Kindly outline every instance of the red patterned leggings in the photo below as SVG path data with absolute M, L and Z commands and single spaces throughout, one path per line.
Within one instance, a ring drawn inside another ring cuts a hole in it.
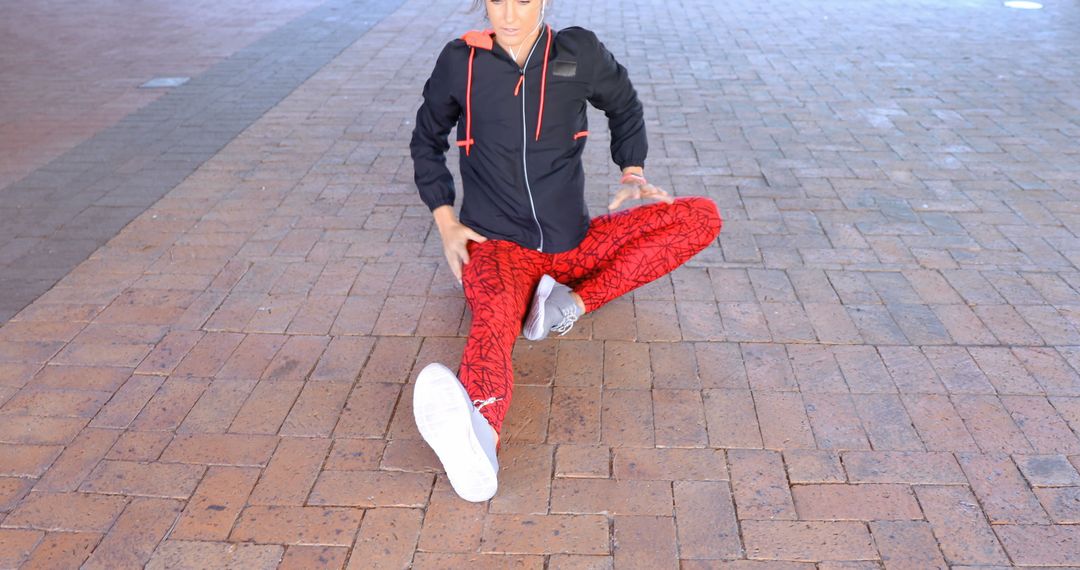
M 466 301 L 472 312 L 471 330 L 464 349 L 459 376 L 471 398 L 480 401 L 497 398 L 480 410 L 498 433 L 510 403 L 513 381 L 511 354 L 539 279 L 545 274 L 568 286 L 582 298 L 589 313 L 621 295 L 667 274 L 712 243 L 720 232 L 722 222 L 715 203 L 704 197 L 676 198 L 674 204 L 652 203 L 594 218 L 584 239 L 576 248 L 562 253 L 548 254 L 529 249 L 506 240 L 489 240 L 483 243 L 468 242 L 470 261 L 462 270 Z

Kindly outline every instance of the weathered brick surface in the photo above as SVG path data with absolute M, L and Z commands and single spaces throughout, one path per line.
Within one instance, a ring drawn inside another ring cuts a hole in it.
M 1066 565 L 1076 560 L 1080 455 L 1080 219 L 1075 116 L 1068 74 L 1076 7 L 1050 4 L 1041 12 L 907 0 L 893 4 L 690 1 L 675 11 L 656 1 L 557 3 L 551 23 L 592 28 L 629 71 L 647 112 L 650 180 L 677 195 L 707 195 L 717 202 L 726 221 L 722 237 L 686 265 L 584 317 L 569 335 L 513 347 L 516 393 L 502 435 L 500 492 L 487 504 L 459 500 L 411 421 L 415 376 L 431 360 L 457 367 L 472 318 L 413 185 L 407 140 L 423 82 L 441 46 L 479 21 L 453 0 L 331 1 L 286 25 L 251 12 L 252 25 L 195 20 L 207 34 L 266 33 L 258 65 L 232 59 L 0 192 L 0 475 L 0 566 L 327 568 L 817 568 L 823 570 Z M 602 214 L 614 180 L 602 114 L 592 110 L 593 142 L 584 153 L 589 211 Z M 0 121 L 19 130 L 1 150 L 0 177 L 35 158 L 22 152 L 66 129 L 101 129 L 97 115 L 47 130 Z M 974 26 L 979 35 L 943 56 L 940 39 Z M 999 47 L 1036 31 L 1046 39 L 1015 55 Z M 160 43 L 142 44 L 139 69 L 165 53 Z M 50 94 L 84 105 L 96 87 Z M 240 108 L 205 106 L 205 92 Z M 397 50 L 404 33 L 420 43 Z

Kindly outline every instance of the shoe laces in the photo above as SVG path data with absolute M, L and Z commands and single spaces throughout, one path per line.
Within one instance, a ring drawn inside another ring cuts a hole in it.
M 485 400 L 473 400 L 473 404 L 478 411 L 484 407 L 488 405 L 492 404 L 501 399 L 497 397 L 491 397 Z
M 559 333 L 561 337 L 571 330 L 574 324 L 578 319 L 578 315 L 572 310 L 563 310 L 563 318 L 559 323 L 552 327 L 552 331 Z

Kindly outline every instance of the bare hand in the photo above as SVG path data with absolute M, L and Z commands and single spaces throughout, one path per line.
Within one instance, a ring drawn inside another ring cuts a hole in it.
M 470 228 L 459 222 L 455 221 L 439 228 L 445 255 L 451 270 L 460 284 L 462 283 L 462 275 L 463 265 L 469 263 L 469 256 L 467 248 L 468 240 L 484 243 L 488 239 Z
M 630 183 L 628 184 L 623 184 L 608 207 L 609 211 L 613 211 L 621 205 L 625 200 L 650 199 L 671 204 L 675 200 L 664 190 L 649 183 L 643 184 Z

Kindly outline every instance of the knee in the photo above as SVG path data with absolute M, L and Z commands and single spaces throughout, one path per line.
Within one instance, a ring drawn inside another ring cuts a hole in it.
M 692 196 L 675 199 L 685 204 L 695 234 L 699 232 L 704 247 L 716 239 L 722 229 L 722 218 L 716 204 L 711 198 L 699 196 Z

